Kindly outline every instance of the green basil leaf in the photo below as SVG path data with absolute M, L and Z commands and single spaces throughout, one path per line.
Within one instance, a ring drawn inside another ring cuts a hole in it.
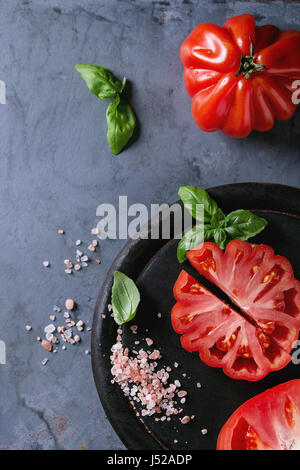
M 126 79 L 124 78 L 122 83 L 107 69 L 101 66 L 88 64 L 77 64 L 75 67 L 80 74 L 83 79 L 91 92 L 99 98 L 102 99 L 114 98 L 123 91 L 124 87 L 125 87 Z
M 217 210 L 212 216 L 211 220 L 211 224 L 212 228 L 219 228 L 224 227 L 226 218 L 224 213 L 223 212 L 219 207 Z
M 185 234 L 179 242 L 177 248 L 177 257 L 179 262 L 182 263 L 186 258 L 186 253 L 204 241 L 203 238 L 203 232 L 201 228 L 199 231 L 199 227 L 200 226 L 196 225 Z
M 107 136 L 107 140 L 113 154 L 117 155 L 124 148 L 131 137 L 135 128 L 136 120 L 135 114 L 130 106 L 124 102 L 120 101 L 120 97 L 118 95 L 110 104 L 107 109 L 106 114 L 106 118 L 108 127 Z
M 226 231 L 225 230 L 221 228 L 218 228 L 214 230 L 214 240 L 217 245 L 223 250 L 225 248 L 227 237 Z
M 183 186 L 179 188 L 178 194 L 187 209 L 196 220 L 202 220 L 197 213 L 197 205 L 204 205 L 204 222 L 211 222 L 212 216 L 217 212 L 218 208 L 217 204 L 206 191 L 201 188 L 198 188 L 190 186 Z
M 215 229 L 212 228 L 210 224 L 204 224 L 204 241 L 210 241 L 214 239 L 214 233 Z
M 226 216 L 225 224 L 224 228 L 226 232 L 232 239 L 247 240 L 261 232 L 267 225 L 269 223 L 264 218 L 260 217 L 249 211 L 240 209 L 232 212 Z
M 120 271 L 114 271 L 114 280 L 112 290 L 112 297 L 111 301 L 112 305 L 112 309 L 116 323 L 120 325 L 127 322 L 131 320 L 135 317 L 138 305 L 140 301 L 140 295 L 138 290 L 133 280 Z

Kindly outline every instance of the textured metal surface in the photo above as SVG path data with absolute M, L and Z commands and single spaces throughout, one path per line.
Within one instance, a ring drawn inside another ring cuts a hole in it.
M 101 266 L 92 265 L 87 272 L 65 277 L 62 260 L 71 256 L 76 238 L 89 241 L 90 228 L 96 223 L 95 208 L 102 202 L 117 202 L 119 194 L 128 194 L 129 202 L 158 203 L 176 200 L 178 185 L 191 184 L 207 187 L 241 181 L 268 181 L 300 186 L 299 138 L 300 130 L 299 111 L 291 121 L 280 123 L 266 135 L 255 133 L 245 140 L 233 140 L 220 134 L 204 134 L 193 123 L 190 113 L 190 101 L 184 89 L 178 51 L 182 40 L 197 23 L 204 21 L 222 23 L 227 17 L 247 11 L 255 15 L 259 23 L 273 23 L 283 28 L 297 28 L 300 20 L 300 4 L 293 2 L 243 2 L 119 0 L 0 0 L 0 32 L 1 46 L 0 77 L 7 85 L 7 104 L 0 106 L 0 224 L 2 236 L 0 250 L 0 337 L 7 345 L 7 365 L 0 365 L 0 448 L 92 448 L 113 449 L 124 448 L 111 428 L 99 403 L 92 376 L 89 356 L 84 355 L 86 344 L 53 357 L 44 368 L 40 362 L 45 355 L 34 339 L 47 322 L 53 304 L 73 296 L 78 302 L 80 316 L 90 323 L 99 288 L 111 263 L 125 241 L 107 241 L 101 245 Z M 105 142 L 105 104 L 90 94 L 74 68 L 77 62 L 98 63 L 112 69 L 119 78 L 126 75 L 131 82 L 131 102 L 140 120 L 138 141 L 118 157 L 112 157 Z M 57 237 L 57 230 L 61 225 L 66 231 L 64 238 Z M 45 271 L 41 262 L 50 259 L 51 268 Z M 32 323 L 33 334 L 26 334 L 24 326 Z

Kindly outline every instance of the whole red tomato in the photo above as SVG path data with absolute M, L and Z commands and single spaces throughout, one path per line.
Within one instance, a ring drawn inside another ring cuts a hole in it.
M 203 130 L 209 132 L 219 130 L 232 137 L 245 137 L 253 130 L 266 131 L 272 128 L 275 120 L 287 120 L 294 114 L 296 106 L 292 101 L 293 81 L 300 78 L 300 32 L 292 30 L 281 31 L 273 25 L 256 26 L 253 16 L 248 13 L 226 20 L 222 27 L 209 23 L 199 24 L 184 41 L 180 49 L 181 60 L 184 67 L 184 78 L 186 89 L 192 100 L 192 114 L 197 125 Z

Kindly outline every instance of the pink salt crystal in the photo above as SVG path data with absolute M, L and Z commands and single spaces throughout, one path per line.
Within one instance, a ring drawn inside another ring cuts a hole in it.
M 181 420 L 181 424 L 186 424 L 190 422 L 190 417 L 188 416 L 184 416 Z
M 159 350 L 155 350 L 149 355 L 149 359 L 154 360 L 159 359 L 160 357 L 160 352 Z

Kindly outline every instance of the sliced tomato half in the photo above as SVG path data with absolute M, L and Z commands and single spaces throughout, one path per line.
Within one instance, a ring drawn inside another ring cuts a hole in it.
M 217 450 L 300 450 L 300 380 L 298 379 L 281 384 L 258 395 L 241 405 L 230 417 L 221 430 L 218 437 L 217 446 Z
M 284 257 L 276 255 L 271 247 L 264 245 L 252 245 L 247 242 L 235 240 L 229 243 L 224 253 L 215 243 L 207 242 L 189 252 L 187 256 L 191 263 L 198 271 L 202 275 L 221 289 L 240 309 L 243 315 L 255 324 L 262 332 L 270 337 L 282 348 L 289 353 L 293 347 L 294 341 L 298 338 L 300 325 L 300 283 L 295 279 L 290 262 Z
M 182 346 L 189 351 L 199 351 L 200 358 L 207 364 L 214 367 L 221 367 L 226 374 L 233 378 L 254 381 L 264 378 L 271 370 L 277 370 L 283 368 L 291 359 L 288 353 L 278 346 L 276 342 L 259 328 L 254 325 L 200 284 L 186 272 L 182 270 L 174 286 L 174 295 L 177 301 L 171 312 L 171 319 L 174 330 L 181 335 Z

